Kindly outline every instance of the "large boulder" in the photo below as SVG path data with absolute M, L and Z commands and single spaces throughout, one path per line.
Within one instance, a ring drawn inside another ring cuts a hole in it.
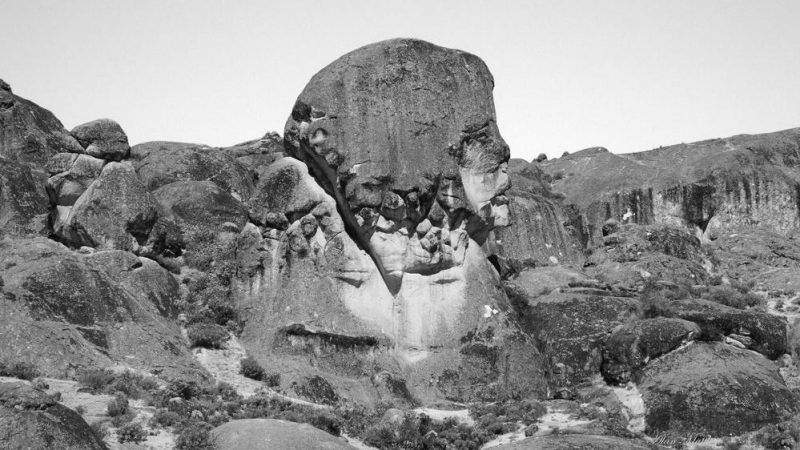
M 602 371 L 605 379 L 613 383 L 626 383 L 637 377 L 640 368 L 650 361 L 673 350 L 683 344 L 692 340 L 700 334 L 700 328 L 697 324 L 680 319 L 662 318 L 653 318 L 638 321 L 616 328 L 606 342 L 603 357 Z
M 638 387 L 642 394 L 646 410 L 646 433 L 651 434 L 670 432 L 683 435 L 696 434 L 715 436 L 737 435 L 780 421 L 782 417 L 797 410 L 795 394 L 788 389 L 774 364 L 759 354 L 721 343 L 695 343 L 669 353 L 645 366 L 642 380 Z
M 509 150 L 497 127 L 492 94 L 494 81 L 486 65 L 474 55 L 412 39 L 395 39 L 365 46 L 338 59 L 315 75 L 300 94 L 285 127 L 284 142 L 289 153 L 307 164 L 314 178 L 336 202 L 352 238 L 369 253 L 393 294 L 398 291 L 405 273 L 438 272 L 463 263 L 455 249 L 460 238 L 453 234 L 465 228 L 472 239 L 482 245 L 493 226 L 508 223 L 507 199 L 502 195 L 510 185 L 507 170 Z
M 493 80 L 485 65 L 475 56 L 415 40 L 399 39 L 371 44 L 342 57 L 315 75 L 300 95 L 285 129 L 284 144 L 291 157 L 275 161 L 259 177 L 258 192 L 251 200 L 251 218 L 266 228 L 262 237 L 247 226 L 247 249 L 236 249 L 251 263 L 260 252 L 262 268 L 248 267 L 236 285 L 241 306 L 249 312 L 242 340 L 249 353 L 266 365 L 281 366 L 298 379 L 320 372 L 337 388 L 355 398 L 358 382 L 375 395 L 379 393 L 373 382 L 384 371 L 405 382 L 412 396 L 421 401 L 444 397 L 458 399 L 545 395 L 547 384 L 537 344 L 516 325 L 498 275 L 481 245 L 490 241 L 492 227 L 506 222 L 507 148 L 496 127 L 492 97 Z
M 47 221 L 46 217 L 49 209 L 47 199 L 41 181 L 28 166 L 9 159 L 0 158 L 0 233 L 17 234 L 24 234 L 32 232 L 41 232 L 45 230 Z
M 113 162 L 104 166 L 100 175 L 75 202 L 73 206 L 57 206 L 54 212 L 56 216 L 53 221 L 54 232 L 63 241 L 77 247 L 84 246 L 135 251 L 141 246 L 150 244 L 150 235 L 159 217 L 159 204 L 140 180 L 130 164 Z
M 553 381 L 557 388 L 569 389 L 576 384 L 585 381 L 599 373 L 603 362 L 603 350 L 610 333 L 617 327 L 632 320 L 638 313 L 636 299 L 599 295 L 554 292 L 529 301 L 527 306 L 522 305 L 518 306 L 521 315 L 519 319 L 524 329 L 536 337 L 542 344 L 552 372 Z
M 49 111 L 28 100 L 13 94 L 9 85 L 0 80 L 0 157 L 24 163 L 29 163 L 35 168 L 42 167 L 52 155 L 62 152 L 83 153 L 83 149 L 78 143 L 64 128 L 61 122 Z
M 711 337 L 715 335 L 723 336 L 734 335 L 738 336 L 745 346 L 751 350 L 758 352 L 771 359 L 777 359 L 782 355 L 789 352 L 787 325 L 786 318 L 753 309 L 742 310 L 707 300 L 694 299 L 692 300 L 679 300 L 668 303 L 669 314 L 674 317 L 693 322 L 699 325 L 704 334 Z
M 215 448 L 222 450 L 278 450 L 292 448 L 315 450 L 346 450 L 355 448 L 347 443 L 344 439 L 329 434 L 310 425 L 273 419 L 242 419 L 228 422 L 212 430 L 212 435 L 215 440 Z
M 186 348 L 177 325 L 167 318 L 175 316 L 176 305 L 180 298 L 179 288 L 167 271 L 151 261 L 122 252 L 98 252 L 88 257 L 71 251 L 59 243 L 42 238 L 16 239 L 0 239 L 0 265 L 3 269 L 3 293 L 0 304 L 0 359 L 29 361 L 35 364 L 43 374 L 55 377 L 70 377 L 87 368 L 108 367 L 118 364 L 171 376 L 183 375 L 197 377 L 203 374 Z
M 211 181 L 241 201 L 247 202 L 253 190 L 253 175 L 231 153 L 218 149 L 202 145 L 168 142 L 149 142 L 134 146 L 131 155 L 135 168 L 147 188 L 151 191 L 175 181 Z
M 111 119 L 100 119 L 79 125 L 72 129 L 70 133 L 80 144 L 88 155 L 100 159 L 112 161 L 119 161 L 128 157 L 130 150 L 127 137 L 119 124 Z
M 67 450 L 105 450 L 107 447 L 78 413 L 56 402 L 54 398 L 21 382 L 0 383 L 0 447 L 10 450 L 47 450 L 55 448 Z
M 153 192 L 153 195 L 162 207 L 167 215 L 173 217 L 185 235 L 190 229 L 219 230 L 222 225 L 229 222 L 241 229 L 248 220 L 248 211 L 237 199 L 214 183 L 210 181 L 179 181 L 162 186 Z

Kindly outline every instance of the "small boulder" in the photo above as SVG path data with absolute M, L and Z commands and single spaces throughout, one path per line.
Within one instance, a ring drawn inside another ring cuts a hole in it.
M 130 148 L 126 134 L 118 123 L 110 119 L 100 119 L 79 125 L 72 129 L 70 133 L 80 144 L 88 155 L 98 158 L 111 161 L 119 161 L 128 157 Z

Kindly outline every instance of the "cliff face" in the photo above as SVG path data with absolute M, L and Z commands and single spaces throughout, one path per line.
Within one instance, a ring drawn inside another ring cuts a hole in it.
M 686 227 L 702 238 L 715 239 L 718 234 L 745 228 L 762 227 L 781 234 L 790 233 L 800 225 L 798 202 L 800 190 L 799 178 L 795 171 L 800 153 L 800 128 L 759 135 L 742 135 L 687 144 L 683 144 L 627 155 L 614 155 L 603 149 L 588 149 L 540 165 L 551 181 L 553 190 L 564 195 L 566 204 L 576 205 L 585 218 L 585 230 L 594 246 L 602 235 L 602 225 L 608 219 L 637 224 L 666 224 Z
M 495 234 L 501 249 L 500 254 L 509 260 L 529 265 L 575 264 L 579 267 L 583 262 L 583 249 L 585 237 L 583 233 L 582 219 L 574 208 L 565 208 L 562 204 L 562 199 L 551 192 L 543 172 L 536 164 L 532 164 L 520 159 L 512 159 L 509 163 L 509 172 L 512 182 L 512 188 L 505 194 L 509 197 L 510 225 L 496 229 Z

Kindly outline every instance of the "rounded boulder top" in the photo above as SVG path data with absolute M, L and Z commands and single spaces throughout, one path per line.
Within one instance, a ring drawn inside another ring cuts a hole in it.
M 340 174 L 349 173 L 359 178 L 368 177 L 389 185 L 388 189 L 404 191 L 429 189 L 440 174 L 448 178 L 457 178 L 458 167 L 478 163 L 489 173 L 508 159 L 509 151 L 497 128 L 492 93 L 494 80 L 485 63 L 478 57 L 462 51 L 440 47 L 424 41 L 412 39 L 393 39 L 367 45 L 344 55 L 314 75 L 298 98 L 285 127 L 286 144 L 290 154 L 294 136 L 299 133 L 307 137 L 311 143 Z M 468 143 L 480 140 L 482 145 L 474 154 L 468 154 Z

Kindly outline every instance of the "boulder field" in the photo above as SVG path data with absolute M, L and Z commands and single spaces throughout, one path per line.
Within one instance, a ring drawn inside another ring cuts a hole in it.
M 393 39 L 358 48 L 319 70 L 288 108 L 282 136 L 275 133 L 225 148 L 163 140 L 130 145 L 121 124 L 103 118 L 65 130 L 52 113 L 0 86 L 0 364 L 26 363 L 48 377 L 76 379 L 90 369 L 129 368 L 169 383 L 242 382 L 217 376 L 239 370 L 209 366 L 210 359 L 248 357 L 249 364 L 266 368 L 257 384 L 293 401 L 330 411 L 395 407 L 441 412 L 430 405 L 456 410 L 452 426 L 504 435 L 520 431 L 502 424 L 512 413 L 483 414 L 477 422 L 456 411 L 526 404 L 525 439 L 497 448 L 653 448 L 660 443 L 736 435 L 778 427 L 797 413 L 800 294 L 800 248 L 797 244 L 800 129 L 755 136 L 740 135 L 619 156 L 597 146 L 556 159 L 514 160 L 495 116 L 492 73 L 478 56 L 413 39 Z M 74 435 L 87 425 L 71 411 L 30 386 L 3 383 L 0 388 L 0 446 L 17 444 L 13 429 L 25 430 L 31 441 L 59 439 L 75 448 L 104 448 L 94 434 Z M 318 448 L 352 448 L 347 442 L 307 425 L 236 413 L 231 405 L 227 414 L 180 410 L 209 430 L 223 448 L 280 448 L 292 444 Z M 355 427 L 380 447 L 415 427 L 427 430 L 419 442 L 438 443 L 449 434 L 431 430 L 431 417 L 391 409 L 396 420 L 381 420 L 380 434 Z M 589 429 L 549 436 L 540 415 L 558 419 L 576 410 Z M 474 433 L 463 445 L 474 448 L 490 439 Z M 6 405 L 17 398 L 34 398 L 39 403 Z M 533 418 L 534 402 L 550 402 Z

